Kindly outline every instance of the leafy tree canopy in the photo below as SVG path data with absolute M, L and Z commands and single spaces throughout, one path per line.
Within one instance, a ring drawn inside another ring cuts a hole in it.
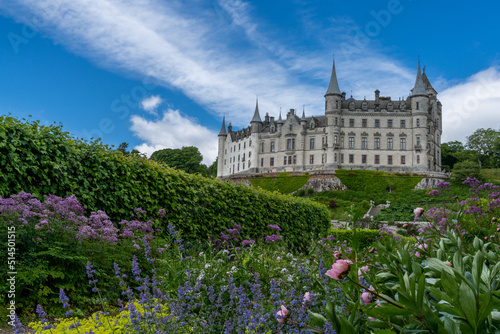
M 201 164 L 203 158 L 197 147 L 192 146 L 187 147 L 183 147 L 180 149 L 171 149 L 169 148 L 156 151 L 151 155 L 150 159 L 159 162 L 163 163 L 170 167 L 185 171 L 185 172 L 193 174 L 198 173 L 205 176 L 207 175 L 207 167 L 203 164 Z

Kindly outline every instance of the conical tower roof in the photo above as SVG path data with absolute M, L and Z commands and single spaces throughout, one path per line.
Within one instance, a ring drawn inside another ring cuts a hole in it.
M 227 136 L 227 133 L 225 123 L 225 115 L 223 118 L 222 126 L 218 136 Z
M 306 120 L 305 112 L 305 108 L 303 108 L 303 112 L 302 115 L 301 120 Z
M 279 117 L 277 121 L 277 123 L 283 123 L 281 112 L 281 108 L 280 110 Z
M 329 85 L 329 86 L 325 95 L 332 95 L 334 94 L 341 95 L 337 79 L 335 63 L 335 61 L 333 58 L 333 64 L 330 82 Z
M 412 96 L 423 95 L 428 95 L 426 91 L 425 85 L 423 81 L 421 72 L 420 63 L 420 59 L 418 62 L 418 68 L 417 75 L 414 87 L 411 91 L 412 91 Z
M 262 122 L 260 116 L 258 104 L 258 99 L 257 97 L 255 110 L 251 123 L 254 122 Z

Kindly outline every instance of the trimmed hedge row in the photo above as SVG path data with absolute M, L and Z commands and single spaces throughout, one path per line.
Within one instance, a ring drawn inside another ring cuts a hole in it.
M 161 164 L 139 157 L 127 156 L 95 141 L 90 143 L 72 137 L 59 126 L 42 126 L 36 121 L 23 122 L 11 117 L 0 116 L 0 196 L 5 197 L 25 191 L 41 199 L 45 195 L 52 194 L 63 197 L 74 193 L 86 210 L 104 210 L 114 222 L 129 218 L 135 208 L 140 207 L 149 214 L 155 214 L 163 207 L 166 211 L 165 222 L 174 224 L 186 240 L 205 240 L 212 235 L 217 235 L 232 227 L 231 221 L 242 225 L 242 234 L 247 237 L 258 238 L 269 234 L 268 224 L 278 224 L 283 230 L 282 234 L 293 247 L 304 248 L 304 230 L 314 235 L 325 235 L 330 223 L 327 210 L 323 206 L 305 199 L 270 193 L 243 185 L 235 186 L 217 179 L 209 179 L 168 168 Z
M 391 173 L 378 171 L 364 170 L 336 170 L 335 175 L 340 179 L 343 184 L 351 190 L 358 191 L 362 191 L 372 193 L 386 192 L 390 190 L 393 191 L 408 191 L 413 189 L 423 178 L 423 176 L 409 173 Z
M 297 176 L 293 176 L 288 173 L 284 172 L 279 174 L 278 176 L 270 177 L 260 177 L 249 179 L 249 182 L 255 187 L 270 191 L 277 191 L 283 194 L 289 194 L 299 189 L 305 185 L 310 178 L 310 174 L 306 173 L 302 175 Z

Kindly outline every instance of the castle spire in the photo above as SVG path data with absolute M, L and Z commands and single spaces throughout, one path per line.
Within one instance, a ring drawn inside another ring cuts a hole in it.
M 222 126 L 218 136 L 227 136 L 226 128 L 225 123 L 225 116 L 223 116 Z
M 258 104 L 258 96 L 256 99 L 256 105 L 254 114 L 251 122 L 262 122 L 260 116 Z
M 341 95 L 337 79 L 335 63 L 335 61 L 333 58 L 333 65 L 332 70 L 331 77 L 328 89 L 325 95 L 332 95 L 334 94 Z
M 302 115 L 301 120 L 306 120 L 305 111 L 305 105 L 303 105 L 303 111 Z
M 424 83 L 422 77 L 420 65 L 420 59 L 418 62 L 418 66 L 417 75 L 414 87 L 411 91 L 412 92 L 412 96 L 423 95 L 427 95 L 427 94 Z
M 279 119 L 278 117 L 277 123 L 283 123 L 281 112 L 281 108 L 280 107 Z

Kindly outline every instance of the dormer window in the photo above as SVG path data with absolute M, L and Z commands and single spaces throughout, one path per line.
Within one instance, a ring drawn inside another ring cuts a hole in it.
M 387 106 L 387 110 L 389 111 L 393 111 L 393 103 L 392 102 L 388 102 Z
M 310 129 L 314 129 L 315 125 L 314 126 L 314 121 L 311 121 L 310 125 Z
M 366 111 L 367 109 L 367 102 L 365 101 L 363 101 L 362 106 L 362 110 Z
M 353 101 L 352 100 L 349 104 L 349 110 L 351 111 L 355 110 L 355 102 Z
M 407 109 L 406 108 L 406 104 L 403 100 L 400 105 L 400 109 L 403 110 Z
M 275 128 L 273 125 L 271 128 L 271 133 L 274 133 L 275 132 Z

